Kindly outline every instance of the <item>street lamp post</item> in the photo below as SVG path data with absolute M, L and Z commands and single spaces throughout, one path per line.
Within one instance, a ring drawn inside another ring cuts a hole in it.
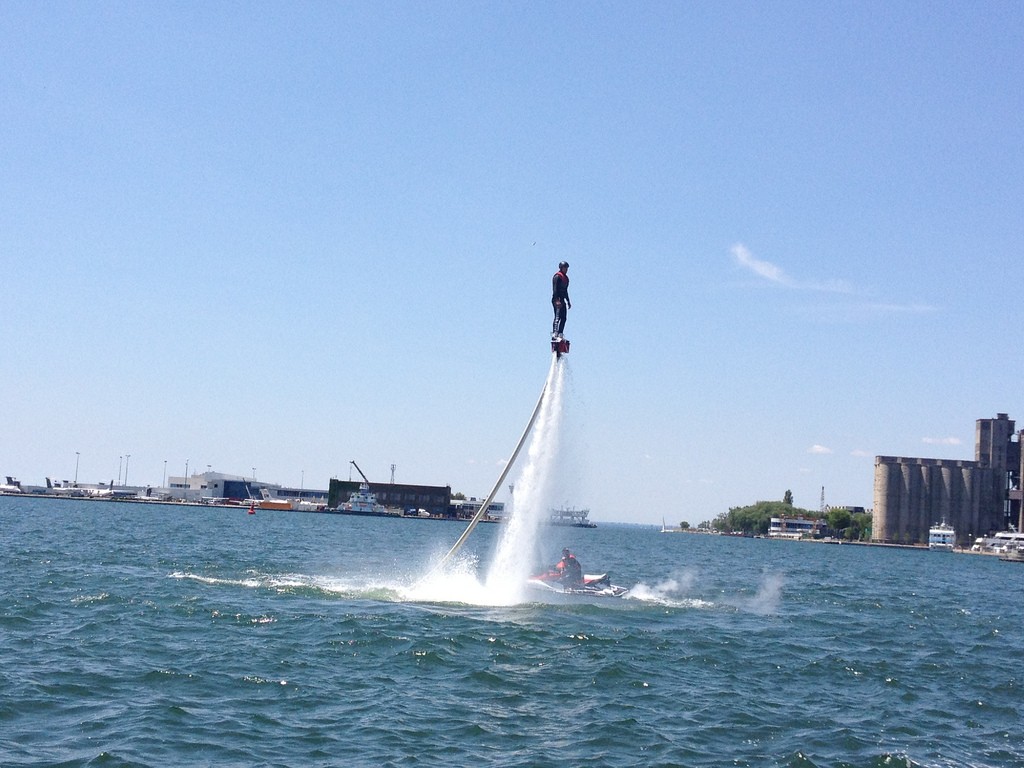
M 166 489 L 166 474 L 167 460 L 164 460 L 163 465 L 164 463 L 163 474 L 163 479 L 161 487 Z
M 80 452 L 76 451 L 76 464 L 74 484 L 77 488 L 79 466 Z
M 128 476 L 128 461 L 130 458 L 130 454 L 126 454 L 125 461 L 125 468 L 124 485 L 127 486 Z
M 123 462 L 123 455 L 119 457 L 118 483 L 119 487 L 121 484 L 122 470 Z

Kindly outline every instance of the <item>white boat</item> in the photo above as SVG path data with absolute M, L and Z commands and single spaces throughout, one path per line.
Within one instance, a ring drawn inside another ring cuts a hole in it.
M 943 521 L 942 523 L 934 525 L 929 529 L 929 533 L 928 546 L 930 550 L 937 551 L 947 551 L 952 552 L 954 548 L 956 539 L 954 528 Z
M 385 507 L 377 502 L 376 496 L 371 492 L 367 483 L 361 483 L 358 491 L 353 492 L 350 496 L 348 501 L 341 505 L 340 511 L 348 514 L 363 515 L 385 515 L 389 513 Z
M 566 526 L 585 528 L 597 528 L 596 523 L 589 521 L 589 509 L 578 510 L 574 508 L 569 508 L 564 507 L 557 509 L 551 509 L 549 515 L 549 525 Z
M 1006 554 L 1024 547 L 1024 534 L 1012 529 L 1008 531 L 997 532 L 994 536 L 986 537 L 977 537 L 970 551 L 986 554 Z

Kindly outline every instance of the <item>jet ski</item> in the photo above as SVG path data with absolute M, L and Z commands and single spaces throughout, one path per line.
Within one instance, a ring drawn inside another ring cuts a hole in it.
M 579 596 L 602 597 L 620 597 L 628 592 L 628 588 L 612 584 L 608 574 L 584 574 L 582 584 L 571 584 L 563 580 L 558 572 L 550 571 L 530 577 L 527 582 L 528 586 L 535 589 L 558 594 Z

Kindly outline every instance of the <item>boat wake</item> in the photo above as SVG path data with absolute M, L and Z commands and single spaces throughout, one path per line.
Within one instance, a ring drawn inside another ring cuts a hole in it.
M 560 605 L 580 603 L 606 605 L 648 605 L 672 608 L 705 609 L 716 607 L 716 603 L 692 596 L 690 592 L 691 581 L 689 576 L 670 578 L 652 585 L 639 583 L 626 594 L 613 600 L 603 597 L 540 592 L 518 584 L 506 589 L 495 589 L 489 579 L 481 580 L 476 571 L 476 564 L 468 560 L 459 560 L 447 569 L 416 581 L 385 580 L 372 576 L 333 576 L 295 573 L 277 574 L 250 571 L 237 576 L 214 576 L 186 571 L 176 571 L 169 574 L 168 578 L 190 581 L 207 586 L 262 591 L 287 596 L 430 605 L 456 605 L 491 608 L 537 605 Z
M 779 612 L 782 598 L 783 578 L 777 574 L 765 574 L 753 595 L 741 593 L 717 597 L 713 601 L 696 595 L 700 590 L 697 571 L 686 570 L 653 584 L 637 583 L 625 598 L 632 600 L 679 608 L 725 608 L 765 616 L 774 615 Z
M 385 579 L 372 575 L 335 576 L 291 573 L 285 574 L 262 573 L 251 571 L 235 576 L 214 576 L 186 571 L 176 571 L 169 574 L 169 578 L 195 582 L 206 586 L 265 591 L 283 595 L 404 603 L 443 604 L 460 604 L 487 607 L 511 606 L 522 602 L 513 595 L 497 592 L 479 580 L 471 563 L 461 561 L 445 571 L 418 581 Z
M 263 574 L 252 571 L 243 576 L 231 577 L 211 576 L 189 572 L 177 571 L 169 574 L 169 578 L 193 581 L 206 585 L 261 590 L 283 594 L 381 600 L 394 601 L 402 599 L 402 591 L 399 585 L 366 579 L 350 579 L 318 575 L 294 574 Z
M 688 570 L 650 585 L 641 582 L 634 586 L 627 597 L 637 601 L 674 607 L 697 608 L 709 608 L 714 607 L 714 603 L 692 596 L 696 580 L 696 573 Z
M 725 608 L 760 615 L 776 615 L 782 600 L 783 578 L 776 574 L 765 574 L 753 594 L 718 595 L 712 600 L 706 597 L 707 590 L 700 588 L 697 571 L 689 569 L 674 573 L 660 581 L 637 583 L 625 594 L 613 600 L 581 594 L 568 596 L 528 588 L 526 582 L 509 584 L 497 589 L 490 573 L 481 579 L 476 558 L 464 557 L 454 561 L 442 571 L 435 571 L 422 578 L 381 577 L 377 574 L 330 575 L 293 573 L 265 573 L 252 569 L 237 575 L 211 575 L 189 571 L 176 571 L 169 574 L 168 578 L 190 581 L 212 587 L 237 588 L 303 597 L 433 605 L 459 605 L 483 607 L 577 603 L 596 603 L 698 610 Z

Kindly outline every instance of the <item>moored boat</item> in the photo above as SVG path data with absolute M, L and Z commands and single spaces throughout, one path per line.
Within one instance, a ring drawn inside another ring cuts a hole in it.
M 1011 530 L 998 532 L 992 536 L 976 538 L 970 551 L 983 554 L 998 555 L 1007 554 L 1017 549 L 1024 548 L 1024 534 L 1011 528 Z
M 291 511 L 293 508 L 292 501 L 281 499 L 263 499 L 254 503 L 259 509 L 268 510 Z
M 952 552 L 954 548 L 956 539 L 954 528 L 947 524 L 944 519 L 943 522 L 932 526 L 929 530 L 928 546 L 931 551 L 945 551 Z
M 368 483 L 360 483 L 359 490 L 354 492 L 350 495 L 349 500 L 340 506 L 339 511 L 348 514 L 381 516 L 391 514 L 383 505 L 377 502 L 376 495 L 370 491 Z

